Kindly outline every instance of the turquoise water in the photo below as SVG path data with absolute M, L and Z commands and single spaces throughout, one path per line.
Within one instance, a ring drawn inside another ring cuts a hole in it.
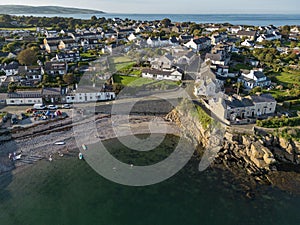
M 0 176 L 0 225 L 88 225 L 92 224 L 103 225 L 248 225 L 252 224 L 263 225 L 298 225 L 300 220 L 299 210 L 300 204 L 300 198 L 270 187 L 264 187 L 257 190 L 256 197 L 251 200 L 246 198 L 244 193 L 240 190 L 238 184 L 232 184 L 232 177 L 224 172 L 210 169 L 202 173 L 198 172 L 198 162 L 192 161 L 181 171 L 175 176 L 162 183 L 145 187 L 131 187 L 115 184 L 101 177 L 88 166 L 85 161 L 81 161 L 74 157 L 55 159 L 52 163 L 44 161 L 19 172 L 15 175 L 7 174 Z M 114 144 L 114 150 L 118 144 L 115 140 L 107 141 L 107 146 Z M 169 137 L 168 143 L 176 142 L 176 138 Z M 119 148 L 124 150 L 124 146 Z

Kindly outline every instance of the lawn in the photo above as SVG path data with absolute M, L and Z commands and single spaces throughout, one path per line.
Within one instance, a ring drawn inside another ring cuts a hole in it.
M 115 57 L 109 58 L 110 69 L 111 67 L 113 70 L 114 71 L 118 71 L 122 69 L 131 65 L 135 64 L 136 63 L 129 58 L 130 57 L 122 56 L 118 56 L 120 57 Z
M 254 68 L 252 66 L 240 63 L 236 64 L 235 66 L 231 67 L 230 66 L 230 70 L 231 72 L 240 71 L 242 69 L 250 70 Z
M 275 81 L 276 79 L 278 83 L 286 87 L 289 85 L 292 85 L 298 83 L 300 86 L 300 72 L 280 72 L 278 73 L 272 73 L 267 76 L 271 78 L 275 78 Z
M 166 80 L 158 81 L 146 78 L 143 78 L 135 76 L 128 76 L 118 75 L 114 75 L 113 78 L 115 83 L 118 83 L 124 85 L 122 86 L 135 87 L 140 87 L 145 86 L 145 90 L 147 88 L 153 89 L 151 88 L 164 89 L 173 89 L 177 87 L 178 87 L 178 83 L 174 81 L 164 81 Z
M 92 54 L 88 52 L 84 53 L 82 53 L 79 55 L 83 58 L 89 59 L 98 57 L 97 56 L 97 55 Z

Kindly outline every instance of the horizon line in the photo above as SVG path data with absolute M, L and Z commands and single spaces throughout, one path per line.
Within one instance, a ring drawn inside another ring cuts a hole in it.
M 77 9 L 90 10 L 102 11 L 106 14 L 130 14 L 141 15 L 145 14 L 158 15 L 166 14 L 173 15 L 181 15 L 179 14 L 187 15 L 208 14 L 260 14 L 267 14 L 288 15 L 286 14 L 295 15 L 300 15 L 299 11 L 298 10 L 292 11 L 280 11 L 282 12 L 274 11 L 260 11 L 253 9 L 251 9 L 255 11 L 245 11 L 241 10 L 227 11 L 213 11 L 209 12 L 209 10 L 198 12 L 169 12 L 162 12 L 158 13 L 154 12 L 120 12 L 106 11 L 102 9 L 88 8 L 79 6 L 75 6 L 55 5 L 46 5 L 18 4 L 1 4 L 0 2 L 0 5 L 5 6 L 3 5 L 10 6 L 19 6 L 40 7 L 60 7 Z M 41 15 L 44 13 L 35 13 Z

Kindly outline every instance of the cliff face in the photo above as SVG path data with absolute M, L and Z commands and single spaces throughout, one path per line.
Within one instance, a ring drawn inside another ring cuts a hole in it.
M 231 171 L 240 171 L 251 175 L 258 181 L 269 182 L 270 180 L 269 175 L 281 168 L 284 165 L 291 165 L 294 167 L 300 164 L 300 143 L 293 141 L 286 140 L 263 131 L 255 129 L 246 131 L 227 127 L 221 142 L 221 148 L 211 166 L 224 166 Z M 213 136 L 209 127 L 205 127 L 196 119 L 188 113 L 183 113 L 176 109 L 169 113 L 165 118 L 177 123 L 181 128 L 186 137 L 191 140 L 195 147 L 199 145 L 203 146 L 205 149 Z

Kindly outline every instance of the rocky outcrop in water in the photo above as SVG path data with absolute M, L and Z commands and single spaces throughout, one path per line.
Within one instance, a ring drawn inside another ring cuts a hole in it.
M 300 143 L 275 136 L 272 134 L 263 130 L 256 129 L 244 130 L 237 128 L 226 127 L 221 148 L 214 161 L 212 167 L 224 167 L 240 176 L 249 175 L 257 181 L 264 183 L 272 183 L 276 182 L 269 176 L 283 168 L 286 170 L 294 171 L 300 164 Z M 212 136 L 210 127 L 205 128 L 198 119 L 188 113 L 181 112 L 180 110 L 176 109 L 169 113 L 166 117 L 166 119 L 177 123 L 181 128 L 185 136 L 193 142 L 195 146 L 199 145 L 203 146 L 204 151 L 207 146 Z

